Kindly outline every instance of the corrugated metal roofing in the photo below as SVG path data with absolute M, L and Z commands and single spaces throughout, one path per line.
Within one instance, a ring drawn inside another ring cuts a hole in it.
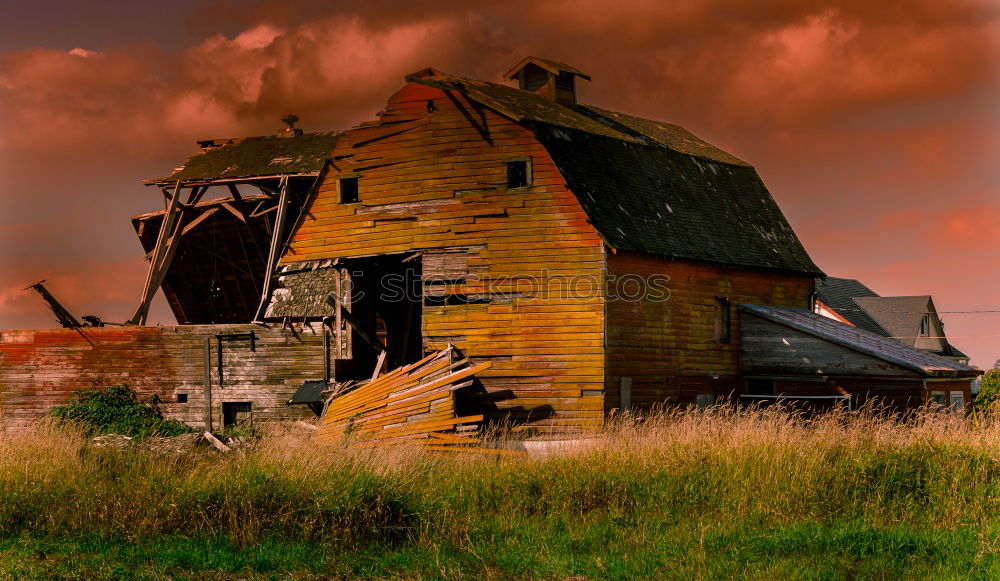
M 955 376 L 972 377 L 981 373 L 974 368 L 925 351 L 906 346 L 896 341 L 838 321 L 817 314 L 805 309 L 801 309 L 744 304 L 739 308 L 749 313 L 809 334 L 842 346 L 929 376 Z

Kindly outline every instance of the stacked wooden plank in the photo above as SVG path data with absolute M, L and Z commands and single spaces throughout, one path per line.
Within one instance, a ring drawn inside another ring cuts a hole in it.
M 322 418 L 318 438 L 320 443 L 333 443 L 347 439 L 365 445 L 404 443 L 416 444 L 435 449 L 460 448 L 478 443 L 476 439 L 454 434 L 457 428 L 478 426 L 483 419 L 483 415 L 456 416 L 455 391 L 473 384 L 473 375 L 490 367 L 490 362 L 473 364 L 450 346 L 414 363 L 397 368 L 329 401 Z

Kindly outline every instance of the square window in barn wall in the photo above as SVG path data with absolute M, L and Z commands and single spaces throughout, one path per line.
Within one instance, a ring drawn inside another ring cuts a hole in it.
M 340 203 L 357 203 L 359 200 L 359 178 L 355 177 L 347 177 L 339 179 Z
M 943 407 L 947 405 L 945 392 L 941 391 L 937 391 L 935 392 L 931 392 L 930 401 L 936 405 Z
M 964 393 L 960 391 L 951 391 L 950 394 L 950 405 L 951 409 L 956 410 L 961 410 L 965 406 L 964 397 Z
M 188 394 L 186 393 L 178 393 L 177 396 L 177 403 L 188 403 Z
M 223 410 L 223 423 L 224 427 L 228 427 L 243 424 L 248 424 L 252 422 L 252 407 L 251 402 L 223 402 L 222 406 Z
M 730 343 L 731 338 L 730 331 L 730 301 L 724 297 L 716 297 L 715 302 L 715 322 L 714 337 L 713 341 L 716 343 Z
M 526 187 L 530 185 L 530 166 L 527 160 L 506 161 L 507 189 Z

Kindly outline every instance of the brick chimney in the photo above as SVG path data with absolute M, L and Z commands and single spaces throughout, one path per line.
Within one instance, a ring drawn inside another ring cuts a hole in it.
M 294 125 L 300 118 L 294 114 L 290 113 L 280 119 L 288 126 L 283 128 L 277 132 L 276 136 L 280 138 L 289 138 L 301 135 L 304 132 L 300 129 L 295 127 Z
M 551 60 L 528 56 L 503 75 L 506 81 L 518 80 L 520 89 L 536 93 L 550 100 L 563 105 L 572 106 L 577 103 L 575 84 L 576 77 L 581 77 L 589 81 L 591 77 L 574 67 Z

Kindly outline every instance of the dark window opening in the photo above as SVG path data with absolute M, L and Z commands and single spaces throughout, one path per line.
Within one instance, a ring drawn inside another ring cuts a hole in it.
M 342 178 L 339 180 L 340 198 L 340 203 L 357 203 L 359 199 L 358 177 L 350 177 L 348 178 Z
M 528 161 L 512 161 L 506 162 L 507 182 L 507 188 L 517 188 L 529 186 L 528 165 Z
M 768 396 L 775 395 L 775 386 L 773 380 L 761 379 L 746 379 L 746 395 L 766 395 Z
M 188 394 L 184 393 L 178 393 L 177 396 L 177 403 L 183 404 L 188 402 Z
M 252 423 L 252 407 L 251 402 L 225 402 L 222 404 L 223 412 L 223 424 L 224 428 L 239 425 L 248 424 Z
M 716 297 L 715 302 L 715 316 L 714 318 L 715 324 L 713 341 L 717 343 L 730 343 L 731 338 L 730 329 L 730 301 L 724 297 Z
M 921 320 L 920 327 L 920 336 L 925 337 L 929 336 L 930 332 L 930 326 L 929 315 L 924 314 Z

